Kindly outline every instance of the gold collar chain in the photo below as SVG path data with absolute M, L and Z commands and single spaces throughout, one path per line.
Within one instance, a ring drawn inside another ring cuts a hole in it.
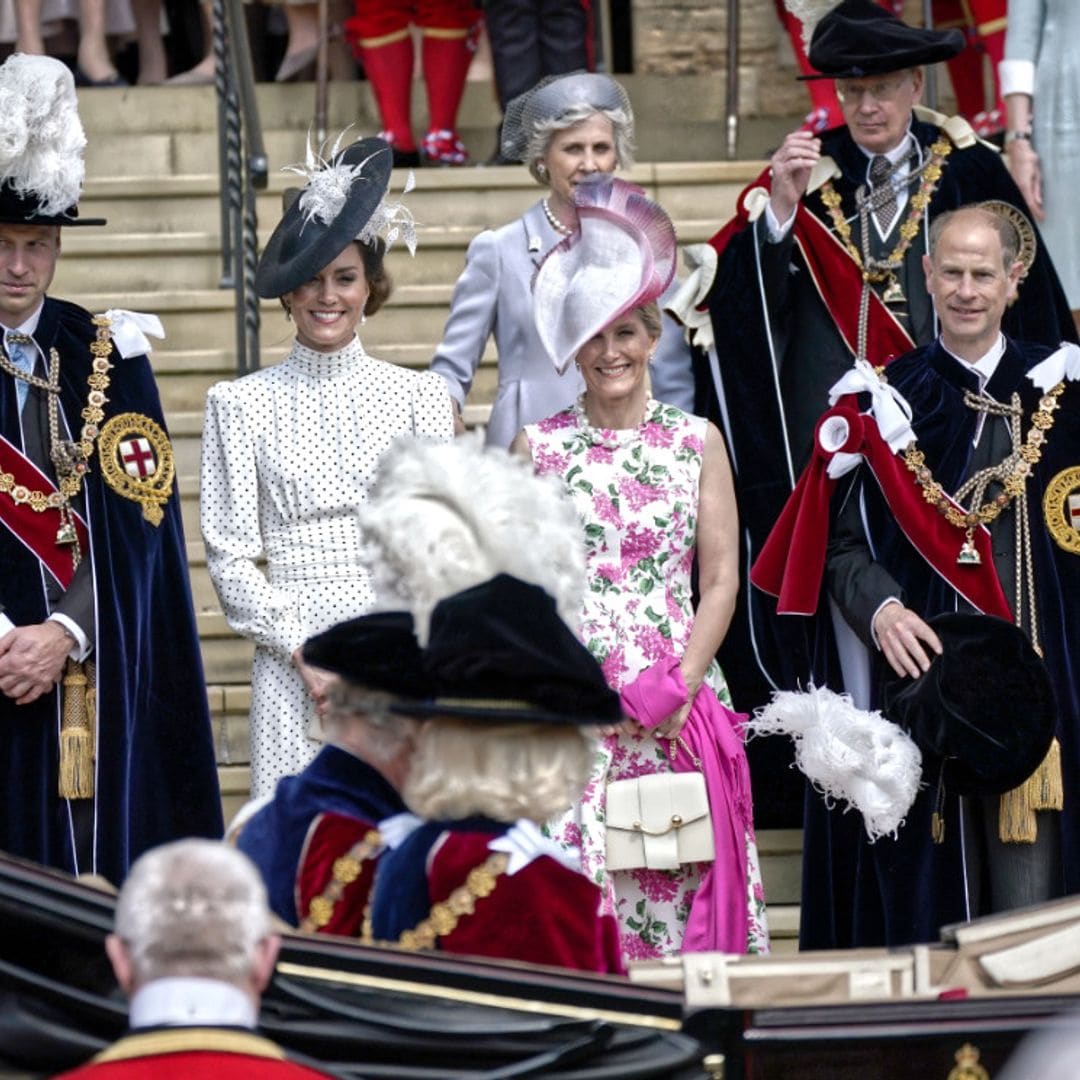
M 363 838 L 351 847 L 347 853 L 334 861 L 331 880 L 320 895 L 312 899 L 307 916 L 300 922 L 299 929 L 304 932 L 315 932 L 328 925 L 338 904 L 343 897 L 346 887 L 358 879 L 363 863 L 378 856 L 384 847 L 379 831 L 374 829 L 367 832 Z
M 77 566 L 80 556 L 77 539 L 71 516 L 70 501 L 79 494 L 104 414 L 104 406 L 108 399 L 105 392 L 110 384 L 109 371 L 113 366 L 109 360 L 113 347 L 110 329 L 111 321 L 103 316 L 94 316 L 91 321 L 97 329 L 95 340 L 88 345 L 92 358 L 92 370 L 87 379 L 89 389 L 85 405 L 80 414 L 84 421 L 78 441 L 61 440 L 59 426 L 59 381 L 60 359 L 56 348 L 50 348 L 49 376 L 47 380 L 20 372 L 4 355 L 0 367 L 48 393 L 50 454 L 58 475 L 58 490 L 53 492 L 37 491 L 16 483 L 13 474 L 0 471 L 0 493 L 7 494 L 17 505 L 28 505 L 36 513 L 54 509 L 59 511 L 61 520 L 56 539 L 57 545 L 73 545 L 73 560 Z
M 975 500 L 970 511 L 954 505 L 925 463 L 925 456 L 913 440 L 904 451 L 905 464 L 922 489 L 924 500 L 935 507 L 950 524 L 965 531 L 965 540 L 957 556 L 957 563 L 976 566 L 981 560 L 973 541 L 975 527 L 992 523 L 1011 502 L 1024 494 L 1027 480 L 1036 464 L 1040 461 L 1047 436 L 1054 423 L 1060 397 L 1066 386 L 1062 381 L 1040 398 L 1024 442 L 1019 447 L 1019 398 L 1014 394 L 1014 405 L 1008 406 L 969 393 L 965 393 L 965 403 L 981 411 L 1012 417 L 1014 449 L 1000 464 L 980 471 L 970 478 L 957 492 L 956 502 L 974 492 Z M 981 501 L 983 491 L 991 481 L 999 481 L 1003 490 L 989 500 Z
M 900 226 L 899 241 L 891 253 L 883 260 L 874 260 L 874 265 L 865 267 L 861 254 L 852 241 L 851 228 L 841 209 L 841 197 L 829 179 L 820 190 L 821 199 L 827 209 L 834 228 L 852 259 L 862 272 L 864 282 L 880 283 L 890 278 L 902 264 L 905 255 L 913 240 L 920 230 L 920 220 L 941 178 L 943 164 L 953 149 L 948 137 L 942 136 L 930 146 L 931 158 L 922 169 L 919 189 L 910 199 L 911 206 L 906 219 Z
M 475 913 L 477 901 L 485 898 L 493 892 L 509 863 L 509 855 L 501 852 L 492 854 L 481 864 L 470 871 L 464 884 L 454 889 L 446 899 L 433 905 L 428 916 L 414 928 L 402 932 L 397 942 L 376 942 L 372 934 L 370 904 L 365 914 L 361 938 L 363 944 L 391 944 L 410 951 L 433 948 L 438 939 L 447 936 L 457 928 L 461 918 Z

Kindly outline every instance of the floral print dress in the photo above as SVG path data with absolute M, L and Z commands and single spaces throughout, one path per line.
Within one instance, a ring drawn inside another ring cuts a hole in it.
M 650 399 L 640 427 L 617 431 L 591 428 L 580 403 L 524 429 L 537 472 L 559 475 L 573 500 L 585 530 L 589 586 L 584 599 L 581 636 L 614 688 L 620 690 L 653 664 L 669 656 L 681 657 L 688 643 L 693 623 L 691 572 L 695 550 L 698 491 L 707 421 Z M 601 887 L 603 911 L 616 914 L 628 960 L 678 954 L 701 869 L 695 863 L 672 870 L 605 871 L 605 791 L 611 781 L 668 769 L 667 743 L 651 736 L 619 734 L 600 741 L 594 768 L 579 804 L 550 828 L 557 840 L 581 848 L 584 871 Z M 747 833 L 748 952 L 768 952 L 768 934 L 756 845 L 752 833 Z M 708 668 L 702 692 L 714 691 L 725 704 L 731 704 L 723 675 L 715 659 Z

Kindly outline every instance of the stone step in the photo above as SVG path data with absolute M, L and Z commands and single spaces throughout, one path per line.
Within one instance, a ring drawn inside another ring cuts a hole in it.
M 219 179 L 214 171 L 173 176 L 127 176 L 111 174 L 87 182 L 79 211 L 85 216 L 106 217 L 109 226 L 101 230 L 87 230 L 75 241 L 76 247 L 97 244 L 96 235 L 173 233 L 188 237 L 197 233 L 218 234 L 220 227 Z M 515 218 L 544 192 L 520 165 L 487 169 L 421 170 L 416 173 L 416 187 L 405 199 L 421 228 L 495 227 Z M 660 202 L 675 221 L 705 221 L 716 227 L 730 215 L 738 191 L 762 169 L 761 161 L 646 162 L 621 175 L 643 187 L 651 197 Z M 262 229 L 267 234 L 281 216 L 281 191 L 299 183 L 298 177 L 273 172 L 266 190 L 258 193 L 256 211 Z M 401 192 L 406 175 L 398 170 L 391 181 L 391 192 Z M 72 239 L 65 236 L 66 249 Z
M 217 105 L 213 87 L 133 87 L 80 93 L 80 113 L 88 135 L 87 176 L 215 172 L 218 160 Z M 633 101 L 639 156 L 665 161 L 720 159 L 725 153 L 724 84 L 719 75 L 636 75 L 618 75 Z M 302 160 L 314 117 L 315 91 L 313 84 L 258 85 L 257 100 L 267 156 L 272 170 Z M 327 127 L 332 136 L 348 128 L 346 140 L 376 133 L 380 124 L 368 82 L 332 82 L 329 87 Z M 467 83 L 458 116 L 458 129 L 474 161 L 484 161 L 492 151 L 499 110 L 489 83 Z M 802 120 L 798 104 L 794 113 L 742 118 L 738 149 L 740 157 L 761 156 Z M 414 130 L 421 131 L 427 126 L 422 91 L 414 94 Z M 745 102 L 754 99 L 749 82 Z M 745 72 L 746 79 L 755 80 L 756 73 Z M 790 79 L 793 72 L 785 70 L 783 78 Z

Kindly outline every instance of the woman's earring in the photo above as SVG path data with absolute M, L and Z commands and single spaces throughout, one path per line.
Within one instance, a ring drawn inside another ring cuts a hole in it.
M 548 172 L 547 167 L 542 161 L 537 164 L 537 171 L 538 175 L 542 178 L 546 178 Z
M 366 324 L 367 318 L 366 313 L 362 312 L 359 320 L 361 325 Z

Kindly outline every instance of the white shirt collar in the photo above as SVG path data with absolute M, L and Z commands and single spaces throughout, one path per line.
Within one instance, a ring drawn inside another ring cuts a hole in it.
M 974 362 L 970 362 L 956 355 L 941 340 L 942 348 L 967 369 L 974 371 L 979 380 L 979 391 L 982 392 L 992 377 L 1004 353 L 1006 346 L 1004 335 L 999 332 L 997 340 L 984 355 Z
M 8 334 L 16 333 L 23 334 L 33 338 L 40 320 L 44 303 L 43 299 L 36 309 L 25 321 L 15 328 L 2 328 L 5 345 L 7 349 Z
M 196 1026 L 200 1025 L 241 1027 L 254 1029 L 256 1025 L 256 1009 L 250 998 L 238 987 L 218 980 L 193 977 L 165 977 L 146 984 L 132 996 L 129 1006 L 129 1024 L 132 1029 L 163 1026 Z

